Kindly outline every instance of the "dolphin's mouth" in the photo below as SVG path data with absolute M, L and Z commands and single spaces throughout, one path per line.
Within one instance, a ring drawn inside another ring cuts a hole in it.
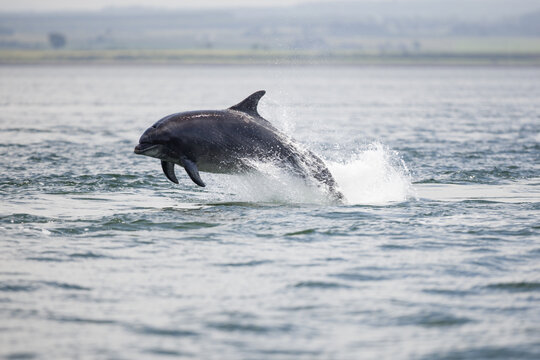
M 134 152 L 136 154 L 140 154 L 142 155 L 148 152 L 153 149 L 154 149 L 159 145 L 155 144 L 145 143 L 140 143 L 135 147 Z

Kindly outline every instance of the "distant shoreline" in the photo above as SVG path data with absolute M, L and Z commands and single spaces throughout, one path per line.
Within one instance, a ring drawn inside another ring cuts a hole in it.
M 79 64 L 98 65 L 129 64 L 152 65 L 327 65 L 406 65 L 414 66 L 445 65 L 487 66 L 540 66 L 540 53 L 536 52 L 524 53 L 419 53 L 394 53 L 382 54 L 351 52 L 294 51 L 238 50 L 197 49 L 189 50 L 146 50 L 117 49 L 113 50 L 0 50 L 0 65 L 58 65 Z

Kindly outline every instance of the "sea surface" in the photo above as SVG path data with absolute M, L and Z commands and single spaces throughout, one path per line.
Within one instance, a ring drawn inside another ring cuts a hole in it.
M 11 359 L 540 359 L 540 68 L 490 67 L 270 67 L 119 66 L 0 66 L 0 357 Z M 268 90 L 260 105 L 261 114 L 300 144 L 320 155 L 328 164 L 347 200 L 341 204 L 330 201 L 323 192 L 267 164 L 260 164 L 260 173 L 241 176 L 200 173 L 208 187 L 199 188 L 177 167 L 178 186 L 165 179 L 158 160 L 132 153 L 142 131 L 167 114 L 188 110 L 227 108 L 260 89 Z

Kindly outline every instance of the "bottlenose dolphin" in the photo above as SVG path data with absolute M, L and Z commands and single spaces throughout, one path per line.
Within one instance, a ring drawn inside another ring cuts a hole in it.
M 300 147 L 274 127 L 271 123 L 259 115 L 257 108 L 259 100 L 266 92 L 262 90 L 254 93 L 236 105 L 224 110 L 189 111 L 169 115 L 158 121 L 144 132 L 134 150 L 135 154 L 144 155 L 160 159 L 163 171 L 170 181 L 178 183 L 174 170 L 174 164 L 182 166 L 193 182 L 202 187 L 206 186 L 198 171 L 214 173 L 243 173 L 254 169 L 250 164 L 254 161 L 271 162 L 303 179 L 307 182 L 323 188 L 334 200 L 342 200 L 343 196 L 337 188 L 337 184 L 322 160 L 312 152 Z

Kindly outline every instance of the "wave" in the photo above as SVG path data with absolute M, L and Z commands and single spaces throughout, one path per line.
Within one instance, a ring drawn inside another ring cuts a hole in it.
M 342 162 L 328 162 L 329 167 L 346 199 L 347 203 L 351 205 L 374 205 L 405 201 L 409 198 L 415 197 L 415 193 L 408 168 L 397 152 L 391 150 L 382 144 L 377 142 L 368 145 L 366 149 L 353 152 Z
M 402 202 L 415 195 L 408 169 L 398 153 L 379 143 L 373 143 L 363 149 L 348 153 L 338 162 L 325 162 L 337 182 L 339 190 L 345 195 L 344 203 L 348 205 L 378 205 L 396 202 Z M 331 204 L 336 202 L 323 189 L 309 184 L 272 163 L 262 162 L 250 163 L 258 172 L 234 176 L 228 176 L 224 185 L 230 191 L 237 201 L 275 203 Z

